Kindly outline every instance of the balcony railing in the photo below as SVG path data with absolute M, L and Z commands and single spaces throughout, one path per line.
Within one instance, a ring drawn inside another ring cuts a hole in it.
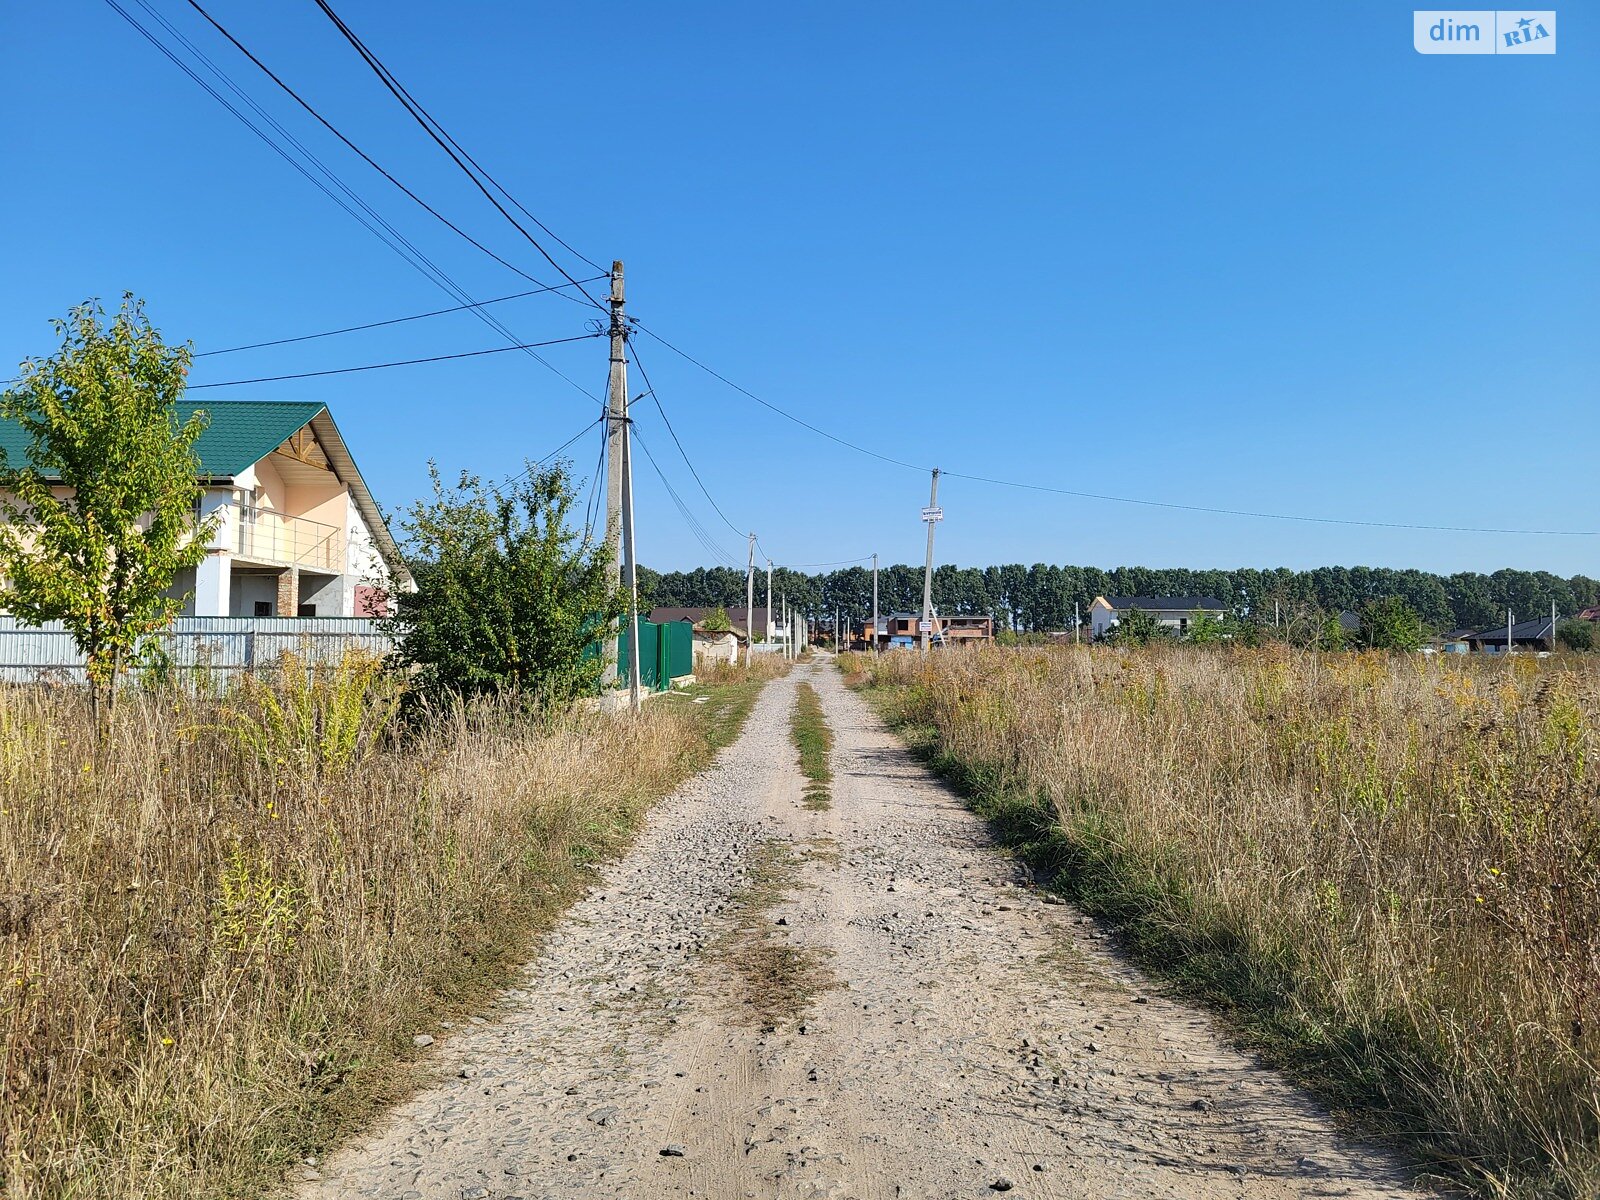
M 248 506 L 233 506 L 232 514 L 236 532 L 236 552 L 240 557 L 342 574 L 344 567 L 344 540 L 341 528 L 304 518 L 288 516 L 273 510 Z

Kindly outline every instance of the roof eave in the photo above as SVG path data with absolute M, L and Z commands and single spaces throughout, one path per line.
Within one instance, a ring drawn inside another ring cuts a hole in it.
M 413 580 L 380 509 L 366 484 L 328 409 L 324 406 L 308 423 L 318 438 L 337 477 L 347 485 L 387 567 L 403 583 L 412 584 Z

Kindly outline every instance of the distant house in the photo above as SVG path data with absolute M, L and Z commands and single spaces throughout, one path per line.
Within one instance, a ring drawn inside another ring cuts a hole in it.
M 702 623 L 691 626 L 694 657 L 696 661 L 738 663 L 741 653 L 740 648 L 747 640 L 743 629 L 713 630 L 706 629 Z
M 1440 635 L 1437 647 L 1440 652 L 1447 653 L 1469 653 L 1472 649 L 1471 639 L 1476 632 L 1469 628 L 1461 627 L 1446 632 Z
M 940 644 L 970 644 L 992 641 L 994 636 L 993 618 L 986 615 L 960 615 L 940 616 L 936 614 L 932 619 L 931 641 Z M 879 620 L 880 638 L 891 646 L 920 643 L 920 614 L 900 612 Z
M 1346 609 L 1340 611 L 1336 618 L 1342 633 L 1349 636 L 1353 636 L 1359 633 L 1361 628 L 1361 619 L 1359 614 L 1351 610 Z
M 1515 651 L 1549 651 L 1555 648 L 1554 630 L 1555 624 L 1549 616 L 1513 624 L 1509 631 L 1511 649 Z M 1466 640 L 1473 650 L 1493 654 L 1506 652 L 1508 631 L 1504 625 L 1470 634 Z
M 182 401 L 176 407 L 180 421 L 201 410 L 209 423 L 195 444 L 203 493 L 198 512 L 217 521 L 208 554 L 197 569 L 183 572 L 174 584 L 173 593 L 186 595 L 184 617 L 336 617 L 384 615 L 390 594 L 412 583 L 382 516 L 326 406 L 318 402 Z M 17 423 L 0 419 L 0 443 L 14 467 L 26 464 L 29 437 Z
M 1600 622 L 1600 605 L 1597 605 L 1584 608 L 1577 613 L 1575 619 L 1593 622 Z
M 686 622 L 695 627 L 703 626 L 706 617 L 720 606 L 658 606 L 650 610 L 647 618 L 653 623 Z M 756 606 L 753 610 L 754 625 L 758 636 L 770 641 L 778 638 L 780 634 L 772 623 L 768 608 L 764 606 Z M 730 626 L 743 637 L 747 635 L 746 623 L 747 611 L 743 605 L 726 607 Z
M 1142 596 L 1097 596 L 1091 604 L 1089 612 L 1091 636 L 1097 639 L 1104 636 L 1118 624 L 1123 614 L 1134 609 L 1151 616 L 1162 626 L 1180 634 L 1186 633 L 1193 619 L 1198 614 L 1221 620 L 1228 607 L 1215 597 L 1198 595 L 1164 597 Z

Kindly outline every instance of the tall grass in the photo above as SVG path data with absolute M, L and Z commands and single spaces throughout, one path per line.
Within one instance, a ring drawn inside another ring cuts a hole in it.
M 254 680 L 221 697 L 166 691 L 128 695 L 103 741 L 95 739 L 82 697 L 72 690 L 4 688 L 0 696 L 0 1190 L 10 1200 L 88 1196 L 112 1198 L 258 1196 L 274 1191 L 288 1165 L 320 1148 L 404 1089 L 412 1037 L 487 994 L 528 954 L 529 938 L 575 894 L 587 865 L 624 845 L 646 804 L 703 765 L 748 712 L 760 679 L 741 674 L 705 705 L 654 700 L 638 718 L 569 715 L 537 723 L 497 705 L 440 713 L 433 724 L 404 735 L 393 726 L 397 684 L 374 664 L 354 657 L 337 668 L 312 671 L 291 663 L 273 682 Z
M 853 659 L 890 708 L 977 797 L 978 806 L 1061 874 L 1061 884 L 1097 911 L 1123 922 L 1138 951 L 1212 997 L 1232 1005 L 1245 1026 L 1344 1105 L 1363 1108 L 1416 1150 L 1488 1194 L 1595 1196 L 1600 1184 L 1600 792 L 1600 665 L 1592 659 L 1495 661 L 1151 647 L 1138 653 L 1066 648 Z

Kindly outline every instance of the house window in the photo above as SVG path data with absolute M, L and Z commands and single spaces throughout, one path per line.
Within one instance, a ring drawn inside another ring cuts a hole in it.
M 1187 631 L 1189 622 L 1187 617 L 1179 618 L 1179 625 L 1180 631 Z
M 313 618 L 317 616 L 317 606 L 314 604 L 299 604 L 297 612 L 297 616 L 303 618 Z
M 253 615 L 256 617 L 268 617 L 272 616 L 272 602 L 266 601 L 255 601 L 253 607 Z

